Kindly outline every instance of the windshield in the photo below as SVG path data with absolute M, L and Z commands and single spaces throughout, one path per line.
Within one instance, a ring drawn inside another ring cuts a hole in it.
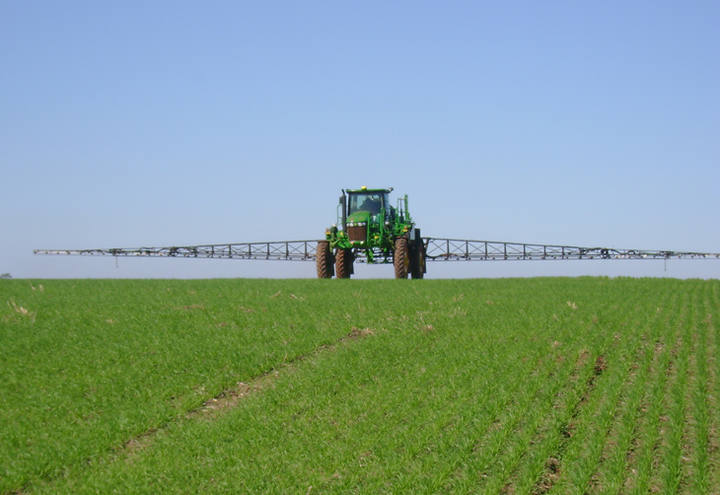
M 358 211 L 366 211 L 373 215 L 378 214 L 381 208 L 385 208 L 384 196 L 386 196 L 386 194 L 382 192 L 363 192 L 361 193 L 350 193 L 349 204 L 349 214 L 352 214 Z

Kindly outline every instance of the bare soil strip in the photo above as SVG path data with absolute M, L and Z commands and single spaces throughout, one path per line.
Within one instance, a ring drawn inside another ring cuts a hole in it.
M 535 484 L 532 489 L 533 494 L 543 494 L 550 491 L 559 478 L 562 466 L 560 459 L 562 459 L 564 453 L 576 428 L 576 419 L 580 413 L 580 409 L 588 402 L 590 395 L 594 389 L 596 380 L 607 368 L 607 363 L 606 359 L 603 355 L 599 355 L 596 359 L 593 368 L 593 372 L 587 379 L 583 394 L 577 402 L 573 404 L 569 412 L 570 420 L 566 428 L 560 432 L 562 437 L 553 453 L 545 462 L 545 469 L 539 480 Z
M 638 433 L 652 390 L 648 385 L 648 379 L 652 383 L 657 380 L 659 369 L 662 369 L 661 358 L 663 347 L 660 337 L 653 332 L 658 328 L 667 329 L 668 313 L 658 310 L 653 317 L 644 322 L 638 343 L 638 356 L 625 364 L 627 376 L 624 386 L 606 433 L 605 442 L 600 453 L 596 469 L 591 477 L 587 490 L 591 493 L 619 493 L 627 481 L 628 466 L 633 464 L 638 441 Z M 663 299 L 663 307 L 670 307 L 670 294 Z
M 512 480 L 507 483 L 504 488 L 506 493 L 523 493 L 544 494 L 551 490 L 563 474 L 562 459 L 567 448 L 576 432 L 577 426 L 577 419 L 584 407 L 590 402 L 590 398 L 596 388 L 597 380 L 608 368 L 608 361 L 615 353 L 614 344 L 593 360 L 588 374 L 584 375 L 584 379 L 575 394 L 570 394 L 566 399 L 564 405 L 558 408 L 564 412 L 538 429 L 532 443 L 538 446 L 530 455 L 524 464 L 516 469 Z
M 570 483 L 563 472 L 567 467 L 563 465 L 562 461 L 572 442 L 577 442 L 576 436 L 579 432 L 578 418 L 582 415 L 588 406 L 594 407 L 595 414 L 606 412 L 608 407 L 612 408 L 619 399 L 620 389 L 609 395 L 604 394 L 600 397 L 592 397 L 597 387 L 597 380 L 612 366 L 612 376 L 621 376 L 626 372 L 619 367 L 623 361 L 620 352 L 619 340 L 616 335 L 610 342 L 605 351 L 597 356 L 593 364 L 592 373 L 587 377 L 584 391 L 575 404 L 570 407 L 568 419 L 564 428 L 560 430 L 555 441 L 555 445 L 549 456 L 545 460 L 539 476 L 531 477 L 532 484 L 526 487 L 522 485 L 528 475 L 520 475 L 517 480 L 518 484 L 517 491 L 529 491 L 534 494 L 543 494 L 549 492 L 559 483 L 565 482 L 569 490 Z M 632 359 L 636 359 L 642 348 L 638 346 L 631 346 Z M 637 316 L 631 312 L 631 316 L 621 326 L 632 323 L 633 319 Z M 609 426 L 602 432 L 596 432 L 605 438 L 609 430 Z
M 581 369 L 587 365 L 588 353 L 583 352 L 573 365 L 571 361 L 554 370 L 554 386 L 546 388 L 538 386 L 528 405 L 513 407 L 511 414 L 503 417 L 495 425 L 488 440 L 476 444 L 473 454 L 475 458 L 472 464 L 476 469 L 479 476 L 478 487 L 487 492 L 498 491 L 511 473 L 513 467 L 525 453 L 527 442 L 523 439 L 531 440 L 540 426 L 542 419 L 555 414 L 562 406 L 562 400 L 568 393 L 565 389 L 577 382 L 577 378 L 581 373 Z M 528 411 L 544 410 L 544 414 L 529 415 Z M 562 380 L 557 376 L 568 376 L 570 379 Z M 547 377 L 545 372 L 540 376 Z
M 479 486 L 485 493 L 520 493 L 527 492 L 541 472 L 547 469 L 555 476 L 559 475 L 559 459 L 551 456 L 549 462 L 544 452 L 554 451 L 558 444 L 572 435 L 569 426 L 578 406 L 588 394 L 588 387 L 595 378 L 595 367 L 598 360 L 591 360 L 590 353 L 583 350 L 578 356 L 566 380 L 556 380 L 551 394 L 541 406 L 542 413 L 533 415 L 532 421 L 525 425 L 523 436 L 513 432 L 513 445 L 493 461 L 503 467 L 486 485 Z M 525 488 L 519 485 L 528 478 L 532 480 Z M 528 446 L 532 444 L 533 448 L 528 450 Z
M 623 346 L 623 352 L 610 356 L 607 365 L 604 361 L 597 362 L 594 369 L 595 379 L 607 374 L 602 383 L 593 383 L 592 391 L 596 397 L 588 397 L 577 417 L 573 418 L 573 436 L 563 441 L 559 459 L 567 458 L 572 460 L 561 468 L 569 472 L 557 479 L 551 487 L 557 488 L 561 492 L 578 492 L 587 493 L 593 485 L 598 483 L 597 474 L 597 467 L 602 464 L 603 449 L 607 447 L 609 434 L 618 418 L 618 411 L 622 410 L 622 401 L 634 390 L 637 374 L 630 373 L 630 364 L 639 361 L 647 362 L 650 349 L 642 344 L 639 340 Z
M 494 459 L 512 434 L 516 433 L 522 429 L 527 420 L 527 411 L 538 409 L 546 398 L 545 390 L 538 385 L 558 373 L 562 374 L 566 364 L 558 362 L 552 359 L 543 359 L 538 361 L 536 369 L 529 381 L 517 381 L 506 395 L 504 401 L 498 404 L 497 413 L 476 430 L 472 444 L 467 453 L 467 457 L 470 461 L 457 468 L 453 476 L 443 490 L 449 492 L 453 492 L 453 483 L 459 478 L 479 473 L 481 479 L 488 475 L 482 469 L 487 466 L 481 459 Z M 535 391 L 532 394 L 515 394 L 521 387 Z M 573 370 L 576 375 L 578 370 Z M 520 399 L 515 399 L 519 395 Z
M 590 480 L 589 493 L 595 493 L 618 492 L 622 485 L 623 479 L 617 479 L 618 464 L 627 462 L 627 453 L 634 435 L 639 413 L 639 405 L 644 395 L 642 391 L 646 390 L 647 378 L 657 366 L 657 355 L 651 343 L 647 341 L 647 336 L 643 335 L 641 350 L 641 359 L 631 365 L 611 421 L 610 421 L 596 469 Z
M 273 386 L 280 376 L 293 372 L 301 362 L 306 361 L 323 353 L 332 352 L 341 346 L 375 334 L 371 328 L 361 328 L 352 327 L 351 331 L 333 344 L 320 346 L 306 354 L 297 356 L 280 364 L 274 368 L 245 382 L 240 382 L 234 387 L 223 391 L 214 397 L 204 402 L 202 406 L 188 411 L 181 417 L 145 432 L 130 439 L 117 451 L 118 455 L 125 455 L 130 459 L 135 454 L 149 446 L 159 433 L 165 430 L 173 423 L 182 420 L 211 419 L 223 412 L 235 407 L 244 399 Z

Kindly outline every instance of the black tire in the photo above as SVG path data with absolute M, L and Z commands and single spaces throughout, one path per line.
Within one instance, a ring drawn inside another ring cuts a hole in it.
M 410 266 L 410 256 L 408 244 L 408 239 L 403 237 L 395 240 L 394 258 L 393 260 L 395 275 L 395 279 L 407 279 Z
M 413 248 L 411 251 L 411 264 L 410 262 L 411 278 L 414 279 L 422 279 L 426 270 L 425 267 L 425 257 L 424 246 L 422 240 L 418 239 L 414 244 Z
M 335 271 L 338 278 L 349 278 L 353 272 L 353 255 L 351 250 L 347 249 L 337 249 L 335 257 Z
M 332 255 L 330 249 L 329 241 L 318 241 L 316 252 L 316 260 L 317 274 L 318 278 L 331 278 L 333 275 L 333 264 Z

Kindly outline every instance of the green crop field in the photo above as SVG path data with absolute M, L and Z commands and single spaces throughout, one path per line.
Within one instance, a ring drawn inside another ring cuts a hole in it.
M 205 280 L 201 281 L 137 280 L 0 280 L 0 493 L 467 493 L 720 493 L 720 332 L 720 281 L 657 279 L 539 278 L 495 280 Z

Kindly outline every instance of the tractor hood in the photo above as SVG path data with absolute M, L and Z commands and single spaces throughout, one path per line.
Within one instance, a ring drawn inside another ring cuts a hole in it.
M 370 219 L 370 212 L 366 211 L 356 211 L 348 216 L 347 219 L 348 224 L 355 224 L 363 222 L 368 223 Z

